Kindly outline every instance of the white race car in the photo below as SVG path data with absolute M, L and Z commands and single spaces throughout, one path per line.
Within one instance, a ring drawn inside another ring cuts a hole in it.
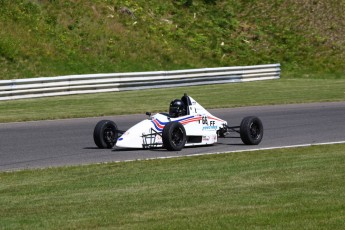
M 119 130 L 114 122 L 109 120 L 105 120 L 99 121 L 95 127 L 93 135 L 95 144 L 100 148 L 159 148 L 163 147 L 171 151 L 179 151 L 186 146 L 211 145 L 217 142 L 219 138 L 225 137 L 231 133 L 239 133 L 244 144 L 251 145 L 258 145 L 261 141 L 263 137 L 263 126 L 261 120 L 257 117 L 252 116 L 244 118 L 239 126 L 228 126 L 226 121 L 214 116 L 205 109 L 191 97 L 186 94 L 180 100 L 176 99 L 170 103 L 169 113 L 159 113 L 152 115 L 147 111 L 148 118 L 136 124 L 126 131 Z

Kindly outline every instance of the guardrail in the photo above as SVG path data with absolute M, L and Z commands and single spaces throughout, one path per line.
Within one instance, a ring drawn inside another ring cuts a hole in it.
M 144 72 L 126 73 L 97 74 L 75 75 L 55 77 L 46 77 L 26 79 L 4 80 L 0 80 L 0 101 L 8 100 L 54 96 L 94 93 L 147 89 L 186 86 L 190 86 L 206 84 L 215 84 L 250 81 L 277 79 L 280 78 L 280 64 L 271 64 L 267 65 L 209 68 L 184 70 L 168 71 Z

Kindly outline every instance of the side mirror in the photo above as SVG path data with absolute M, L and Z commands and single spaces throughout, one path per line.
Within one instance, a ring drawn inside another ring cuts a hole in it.
M 151 112 L 146 112 L 146 115 L 150 117 L 151 116 Z

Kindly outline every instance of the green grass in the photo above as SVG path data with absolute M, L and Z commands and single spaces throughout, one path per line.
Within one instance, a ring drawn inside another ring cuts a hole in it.
M 155 0 L 103 0 L 78 1 L 62 0 L 58 1 L 28 0 L 0 0 L 0 79 L 8 79 L 90 73 L 148 71 L 164 70 L 276 63 L 282 63 L 285 71 L 291 73 L 328 73 L 344 75 L 345 45 L 345 0 L 313 1 L 288 0 L 284 1 L 268 0 L 263 2 L 258 0 L 171 0 L 167 1 Z M 134 17 L 120 11 L 125 7 L 133 13 Z
M 0 102 L 0 122 L 24 121 L 50 119 L 101 116 L 140 113 L 145 113 L 146 111 L 157 112 L 167 111 L 170 101 L 181 96 L 186 92 L 206 108 L 224 108 L 257 105 L 282 104 L 300 103 L 345 101 L 345 79 L 303 79 L 283 79 L 271 81 L 254 82 L 235 84 L 207 85 L 203 86 L 162 89 L 96 94 L 60 97 L 22 100 Z
M 103 164 L 75 167 L 68 167 L 0 173 L 0 221 L 0 229 L 85 229 L 105 228 L 128 229 L 345 229 L 345 189 L 344 185 L 345 171 L 345 145 L 329 145 L 290 149 L 225 154 L 199 157 Z

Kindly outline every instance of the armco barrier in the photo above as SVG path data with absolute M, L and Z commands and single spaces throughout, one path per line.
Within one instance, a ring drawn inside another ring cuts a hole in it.
M 26 79 L 4 80 L 0 80 L 0 100 L 8 100 L 30 98 L 53 96 L 93 93 L 133 90 L 171 87 L 200 85 L 205 84 L 214 84 L 263 80 L 278 79 L 280 76 L 280 64 L 270 64 L 268 65 L 210 68 L 170 71 L 143 72 L 127 73 L 97 74 L 75 75 L 55 77 L 46 77 Z

